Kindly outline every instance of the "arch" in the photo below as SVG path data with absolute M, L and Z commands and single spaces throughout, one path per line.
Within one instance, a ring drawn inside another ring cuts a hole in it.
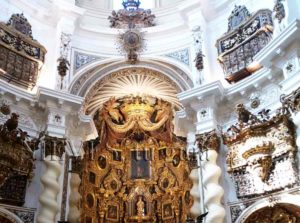
M 256 202 L 244 210 L 238 218 L 235 223 L 244 223 L 251 215 L 257 211 L 267 207 L 270 207 L 271 203 L 269 198 L 265 198 Z M 281 195 L 275 196 L 274 195 L 273 200 L 276 200 L 276 205 L 279 204 L 294 205 L 299 207 L 300 209 L 300 195 L 284 194 L 286 195 Z
M 18 216 L 13 213 L 2 207 L 0 207 L 0 220 L 1 218 L 1 217 L 5 219 L 7 219 L 8 222 L 15 223 L 23 223 L 23 222 Z
M 141 61 L 134 65 L 130 64 L 129 65 L 126 61 L 122 61 L 114 59 L 107 59 L 99 61 L 95 61 L 86 66 L 76 74 L 70 85 L 69 90 L 70 93 L 84 97 L 87 93 L 89 88 L 95 83 L 105 77 L 111 73 L 116 72 L 123 69 L 130 68 L 145 68 L 153 70 L 159 72 L 163 75 L 170 79 L 175 83 L 179 90 L 178 94 L 179 93 L 187 90 L 193 88 L 194 84 L 188 70 L 182 66 L 180 66 L 172 61 L 165 58 L 160 58 L 152 59 L 154 58 L 149 58 Z

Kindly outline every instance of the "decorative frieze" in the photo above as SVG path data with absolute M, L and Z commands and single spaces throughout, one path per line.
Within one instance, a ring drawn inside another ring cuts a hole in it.
M 164 56 L 172 58 L 189 66 L 190 61 L 189 56 L 189 50 L 190 49 L 187 48 L 174 52 L 169 53 L 165 55 Z
M 75 72 L 77 71 L 84 66 L 88 64 L 97 60 L 101 60 L 105 59 L 105 57 L 101 57 L 84 53 L 83 53 L 76 51 L 75 50 L 74 57 L 75 57 L 74 68 Z

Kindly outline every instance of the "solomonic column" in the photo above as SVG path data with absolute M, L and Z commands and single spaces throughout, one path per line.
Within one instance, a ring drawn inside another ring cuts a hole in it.
M 81 214 L 79 207 L 80 199 L 81 201 L 81 196 L 79 192 L 79 188 L 81 181 L 80 175 L 82 165 L 81 161 L 81 157 L 71 157 L 72 163 L 71 169 L 70 186 L 69 206 L 68 221 L 71 223 L 79 223 Z
M 224 222 L 225 210 L 221 202 L 224 192 L 223 188 L 219 185 L 219 179 L 221 175 L 221 168 L 217 164 L 218 150 L 220 146 L 220 141 L 215 130 L 211 130 L 213 131 L 203 133 L 197 135 L 197 141 L 199 149 L 201 156 L 201 165 L 203 177 L 204 197 L 204 205 L 208 214 L 206 217 L 206 223 L 220 223 Z
M 59 209 L 59 205 L 57 199 L 58 194 L 60 190 L 59 179 L 61 172 L 62 165 L 60 160 L 65 150 L 65 146 L 66 144 L 65 139 L 56 137 L 48 136 L 50 135 L 45 135 L 41 140 L 41 146 L 45 156 L 44 161 L 46 169 L 41 179 L 41 182 L 43 186 L 43 190 L 39 198 L 40 204 L 40 208 L 39 213 L 37 217 L 37 223 L 54 223 L 57 214 Z

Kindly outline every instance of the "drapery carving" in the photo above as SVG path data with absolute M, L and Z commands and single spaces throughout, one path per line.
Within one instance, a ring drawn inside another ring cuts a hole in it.
M 128 96 L 118 99 L 113 98 L 105 104 L 95 117 L 95 121 L 99 134 L 99 144 L 95 146 L 95 141 L 87 143 L 84 161 L 84 170 L 81 190 L 83 199 L 83 211 L 82 222 L 117 222 L 121 221 L 132 222 L 148 222 L 180 223 L 186 220 L 193 202 L 190 192 L 193 183 L 189 180 L 190 169 L 185 150 L 185 143 L 174 135 L 172 125 L 173 109 L 170 103 L 151 97 Z

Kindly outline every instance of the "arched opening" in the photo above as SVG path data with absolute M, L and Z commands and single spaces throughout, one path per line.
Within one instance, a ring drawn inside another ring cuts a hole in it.
M 177 97 L 177 93 L 181 92 L 184 84 L 179 84 L 161 71 L 143 67 L 129 67 L 115 70 L 98 79 L 92 86 L 87 86 L 84 95 L 85 99 L 84 112 L 93 117 L 99 138 L 86 142 L 84 161 L 84 170 L 81 188 L 83 200 L 82 222 L 146 222 L 160 222 L 164 223 L 177 222 L 185 222 L 188 217 L 193 201 L 190 192 L 192 185 L 189 175 L 191 170 L 187 158 L 185 140 L 175 135 L 173 129 L 173 123 L 174 111 L 180 109 L 181 105 Z M 176 190 L 176 195 L 171 191 Z
M 300 221 L 300 207 L 296 205 L 292 204 L 282 203 L 278 203 L 280 204 L 277 204 L 272 207 L 265 207 L 258 210 L 252 213 L 244 222 L 245 223 L 299 223 Z

